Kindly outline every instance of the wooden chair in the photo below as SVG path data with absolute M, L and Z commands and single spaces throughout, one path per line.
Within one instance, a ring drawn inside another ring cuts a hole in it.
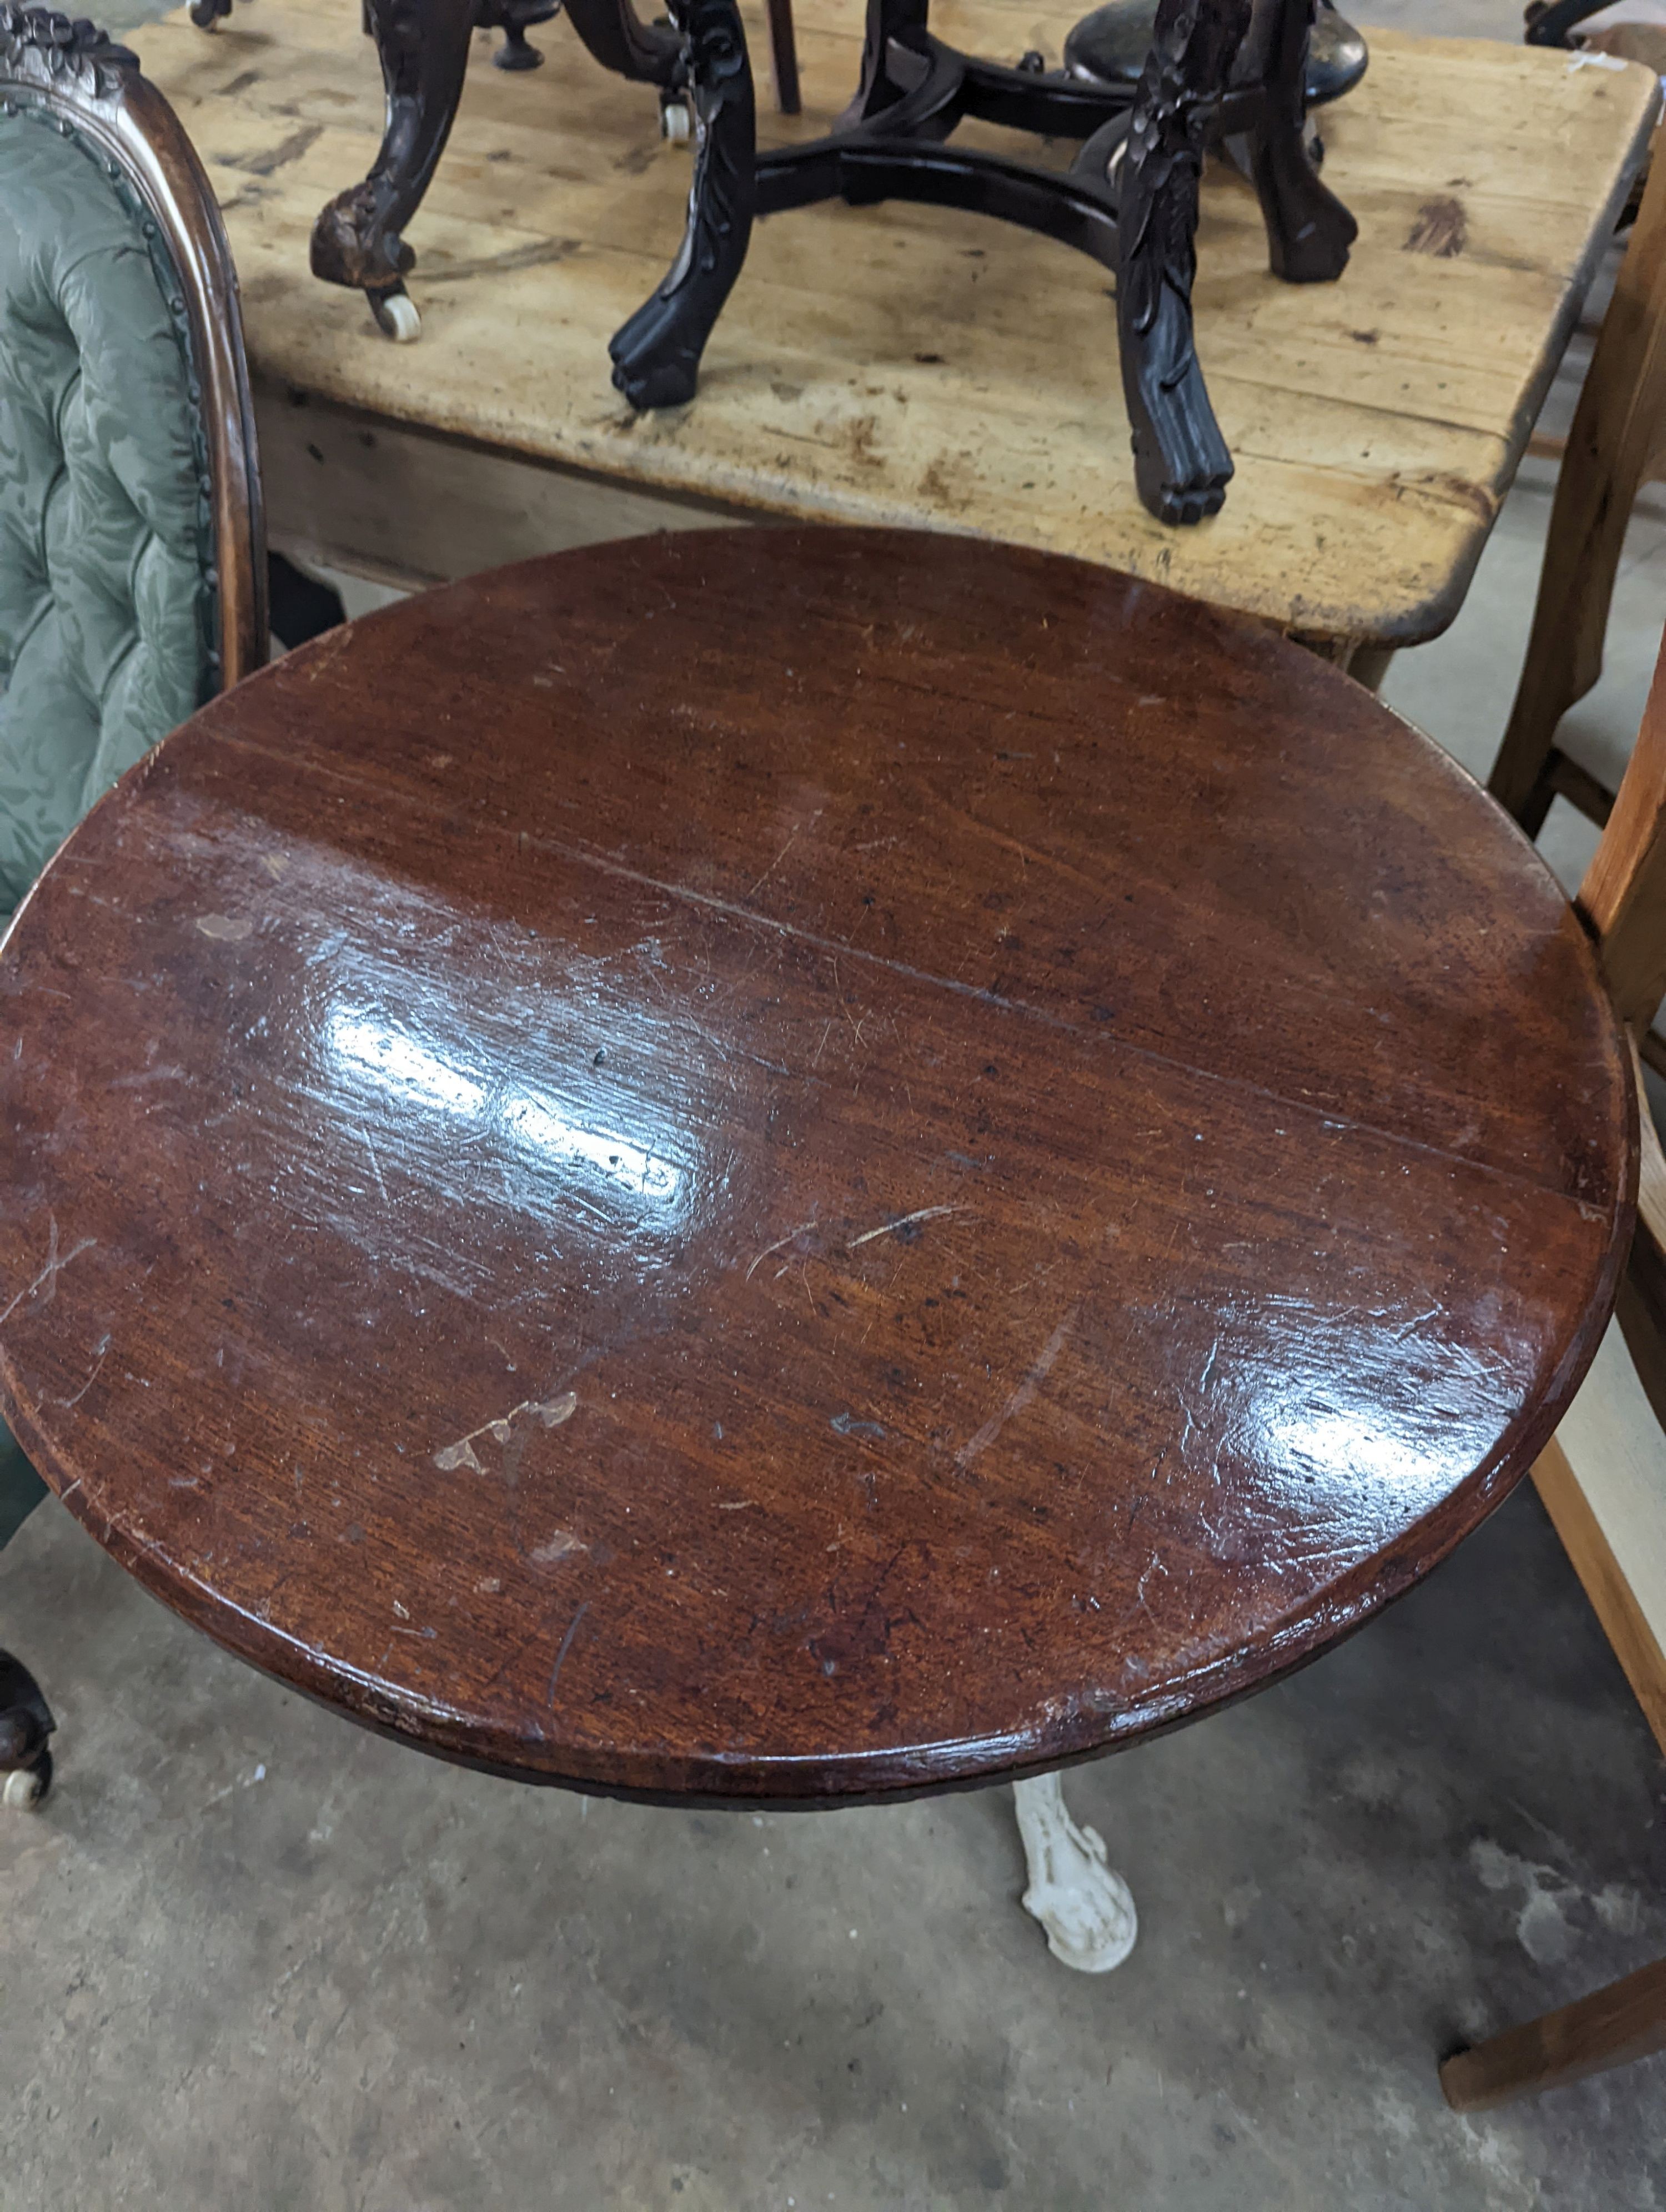
M 89 24 L 36 9 L 0 6 L 0 919 L 15 906 L 67 832 L 117 776 L 206 699 L 267 659 L 269 590 L 277 586 L 291 642 L 340 618 L 339 603 L 280 562 L 269 569 L 235 277 L 213 191 L 175 115 L 128 52 Z M 35 1803 L 49 1782 L 52 1715 L 26 1669 L 0 1650 L 0 1795 L 7 1803 Z M 7 1541 L 45 1491 L 21 1452 L 0 1425 L 0 1546 Z
M 1626 527 L 1638 491 L 1666 455 L 1666 161 L 1654 161 L 1577 409 L 1557 484 L 1543 568 L 1522 677 L 1487 787 L 1531 836 L 1537 836 L 1554 797 L 1560 794 L 1600 826 L 1608 817 L 1614 794 L 1554 742 L 1561 719 L 1601 677 L 1606 626 Z
M 1666 1425 L 1666 1164 L 1645 1095 L 1635 1040 L 1648 1029 L 1666 993 L 1666 653 L 1662 651 L 1636 746 L 1576 905 L 1596 939 L 1615 1006 L 1633 1036 L 1642 1142 L 1637 1229 L 1616 1310 L 1640 1376 L 1657 1413 Z M 1666 2049 L 1666 1960 L 1661 1960 L 1579 2001 L 1449 2057 L 1440 2068 L 1448 2103 L 1461 2111 L 1484 2108 Z M 1626 1631 L 1616 1634 L 1608 1607 L 1599 1607 L 1625 1660 Z M 1631 1638 L 1651 1636 L 1645 1624 L 1632 1623 Z

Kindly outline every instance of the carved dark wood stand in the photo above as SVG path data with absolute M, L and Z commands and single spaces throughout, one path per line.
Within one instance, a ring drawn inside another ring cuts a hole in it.
M 804 147 L 758 154 L 751 64 L 735 0 L 670 0 L 672 28 L 642 23 L 626 0 L 566 0 L 569 20 L 596 60 L 692 108 L 696 148 L 685 239 L 666 279 L 611 340 L 615 385 L 639 409 L 680 404 L 694 398 L 702 351 L 745 258 L 754 218 L 838 197 L 853 205 L 902 198 L 958 207 L 1018 222 L 1085 252 L 1116 274 L 1118 335 L 1140 495 L 1161 520 L 1192 524 L 1219 510 L 1233 470 L 1194 352 L 1191 305 L 1199 183 L 1205 149 L 1230 139 L 1241 147 L 1262 205 L 1274 273 L 1298 283 L 1335 279 L 1344 268 L 1357 225 L 1312 168 L 1304 141 L 1304 65 L 1313 0 L 1160 0 L 1152 52 L 1134 94 L 1031 66 L 1008 68 L 957 53 L 930 35 L 927 0 L 870 0 L 861 85 L 837 132 Z M 313 236 L 312 267 L 319 277 L 365 290 L 385 326 L 396 327 L 413 254 L 402 238 L 442 151 L 460 92 L 478 0 L 366 0 L 388 88 L 387 134 L 370 177 L 325 208 Z M 1082 144 L 1073 166 L 1062 173 L 945 143 L 967 116 Z

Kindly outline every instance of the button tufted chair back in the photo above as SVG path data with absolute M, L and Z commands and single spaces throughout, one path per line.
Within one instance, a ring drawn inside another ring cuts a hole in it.
M 266 659 L 266 563 L 252 413 L 234 277 L 217 208 L 199 162 L 172 112 L 127 52 L 86 22 L 0 0 L 0 925 L 64 837 L 102 792 L 202 702 Z M 52 1719 L 27 1673 L 0 1650 L 0 1804 L 36 1802 L 51 1769 L 43 1743 Z M 0 1423 L 0 1547 L 42 1493 L 38 1478 Z
M 264 658 L 264 564 L 247 385 L 232 266 L 210 189 L 174 117 L 128 54 L 84 22 L 0 3 L 0 918 L 9 913 L 70 830 L 103 790 L 211 694 Z

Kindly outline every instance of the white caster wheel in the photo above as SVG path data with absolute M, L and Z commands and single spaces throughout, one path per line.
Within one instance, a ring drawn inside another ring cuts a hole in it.
M 398 292 L 367 295 L 379 328 L 395 343 L 405 343 L 414 342 L 421 335 L 421 318 L 415 303 L 402 289 Z
M 4 1776 L 3 1790 L 0 1790 L 0 1805 L 10 1809 L 33 1810 L 39 1806 L 46 1793 L 47 1778 L 38 1771 L 15 1770 Z
M 684 101 L 674 100 L 662 103 L 660 116 L 661 137 L 672 143 L 687 143 L 692 134 L 692 120 L 690 108 Z

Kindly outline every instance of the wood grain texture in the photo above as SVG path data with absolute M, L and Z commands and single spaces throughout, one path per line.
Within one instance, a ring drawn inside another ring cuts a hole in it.
M 1636 1141 L 1630 1066 L 1584 933 L 1527 844 L 1439 750 L 1332 670 L 1274 635 L 1100 569 L 944 537 L 762 530 L 665 536 L 552 557 L 414 599 L 295 653 L 201 713 L 92 813 L 20 914 L 0 963 L 0 1373 L 6 1413 L 70 1510 L 152 1589 L 234 1650 L 344 1711 L 453 1758 L 593 1790 L 823 1802 L 1032 1771 L 1185 1719 L 1302 1662 L 1414 1583 L 1493 1505 L 1545 1444 L 1596 1345 L 1632 1229 Z
M 1446 2059 L 1439 2072 L 1447 2103 L 1458 2112 L 1487 2110 L 1523 2095 L 1554 2087 L 1666 2050 L 1666 1960 L 1663 1959 L 1587 1996 Z
M 1666 1656 L 1633 1587 L 1634 1559 L 1623 1566 L 1568 1455 L 1572 1440 L 1558 1437 L 1548 1445 L 1533 1468 L 1534 1483 L 1655 1737 L 1666 1753 Z
M 606 340 L 659 280 L 681 235 L 688 155 L 660 140 L 655 97 L 595 69 L 563 22 L 542 33 L 551 65 L 524 77 L 472 68 L 445 159 L 410 235 L 424 334 L 410 347 L 380 340 L 362 301 L 309 276 L 307 240 L 320 205 L 366 169 L 381 132 L 380 80 L 354 11 L 333 0 L 262 0 L 205 40 L 179 16 L 132 34 L 149 70 L 181 112 L 220 192 L 243 282 L 251 355 L 258 373 L 353 406 L 656 490 L 774 514 L 925 526 L 1016 541 L 1121 567 L 1329 643 L 1407 644 L 1438 633 L 1456 612 L 1643 149 L 1657 94 L 1649 71 L 1570 69 L 1568 54 L 1376 32 L 1365 82 L 1325 115 L 1326 177 L 1361 223 L 1347 271 L 1337 285 L 1285 286 L 1271 276 L 1255 195 L 1228 171 L 1205 179 L 1195 301 L 1201 362 L 1237 471 L 1225 513 L 1191 532 L 1158 526 L 1137 501 L 1106 286 L 1077 254 L 992 222 L 931 208 L 816 208 L 763 222 L 706 357 L 701 395 L 691 408 L 640 419 L 610 389 Z M 857 84 L 862 21 L 859 0 L 812 0 L 798 10 L 806 111 L 798 121 L 761 116 L 765 138 L 787 143 L 825 131 Z M 961 49 L 1011 61 L 1039 41 L 1055 53 L 1078 9 L 1047 30 L 1018 0 L 958 0 L 938 7 L 933 28 Z M 1450 258 L 1410 249 L 1430 204 L 1454 199 L 1465 211 L 1464 249 Z M 968 143 L 1010 146 L 1010 135 L 968 125 Z M 754 53 L 765 51 L 762 13 L 747 16 Z
M 1600 842 L 1580 886 L 1577 904 L 1600 941 L 1602 964 L 1615 1007 L 1623 1022 L 1639 1030 L 1650 1027 L 1666 993 L 1666 652 L 1657 665 L 1636 741 Z

